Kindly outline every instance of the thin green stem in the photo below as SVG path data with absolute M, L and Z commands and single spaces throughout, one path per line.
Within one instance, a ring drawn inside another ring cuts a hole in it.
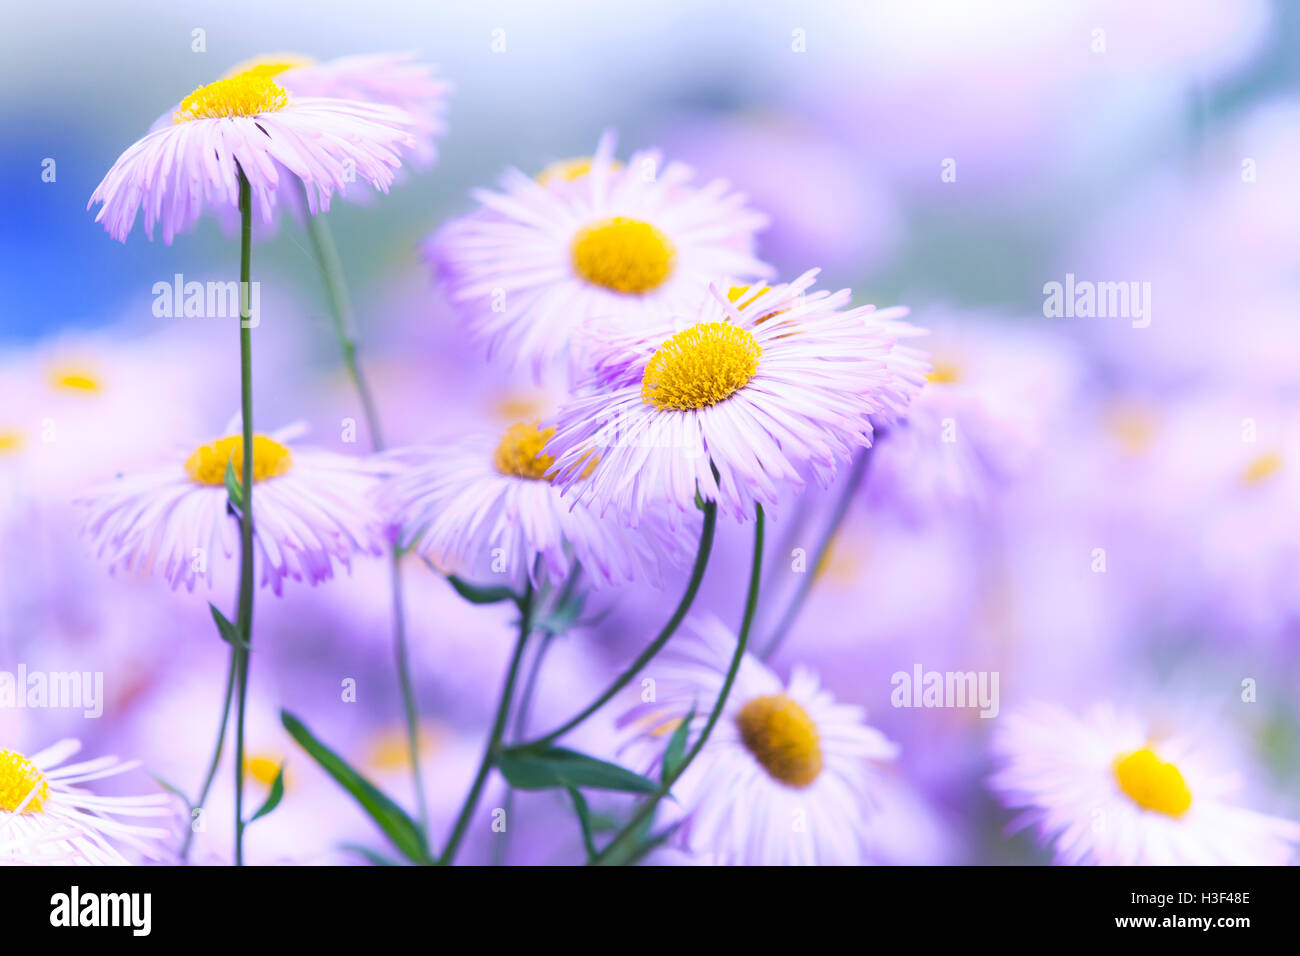
M 442 855 L 438 861 L 439 865 L 451 865 L 466 833 L 488 775 L 496 761 L 502 745 L 523 654 L 531 628 L 534 592 L 530 582 L 518 603 L 521 615 L 518 637 L 503 686 L 490 736 L 473 783 L 462 807 Z
M 849 509 L 868 472 L 872 449 L 863 449 L 853 463 L 848 477 L 827 526 L 817 544 L 811 560 L 800 577 L 794 593 L 781 618 L 760 654 L 762 660 L 770 659 L 788 635 L 804 605 L 823 561 L 846 517 Z
M 228 726 L 235 683 L 236 665 L 236 648 L 232 644 L 221 719 L 215 747 L 209 766 L 196 803 L 191 811 L 196 808 L 202 810 L 208 798 L 220 761 L 224 747 L 224 742 Z M 187 860 L 194 836 L 193 818 L 189 826 L 179 854 L 182 861 Z
M 308 232 L 329 303 L 332 323 L 344 365 L 358 397 L 374 451 L 383 451 L 385 444 L 380 417 L 367 379 L 358 358 L 358 342 L 351 300 L 338 250 L 324 213 L 308 217 Z M 419 819 L 422 829 L 428 831 L 428 808 L 420 764 L 419 719 L 406 636 L 403 589 L 400 572 L 400 549 L 394 545 L 390 555 L 390 568 L 393 626 L 393 649 L 403 703 L 409 756 Z M 303 185 L 304 202 L 307 193 Z
M 614 681 L 611 685 L 583 710 L 550 733 L 518 746 L 519 749 L 545 747 L 579 725 L 602 707 L 636 676 L 650 660 L 654 658 L 672 636 L 688 612 L 700 587 L 712 548 L 717 523 L 717 503 L 710 500 L 703 505 L 704 517 L 700 540 L 692 573 L 685 592 L 672 616 L 656 638 Z
M 251 365 L 251 198 L 248 180 L 241 168 L 239 172 L 239 207 L 241 216 L 240 315 L 241 406 L 242 424 L 242 459 L 240 528 L 241 538 L 240 583 L 236 626 L 240 640 L 234 647 L 234 659 L 238 697 L 236 725 L 235 804 L 235 837 L 234 858 L 236 867 L 243 865 L 243 787 L 245 752 L 245 727 L 254 591 L 254 510 L 254 458 Z
M 509 738 L 517 741 L 526 731 L 527 721 L 545 657 L 556 635 L 546 631 L 543 636 L 529 668 L 522 690 Z M 508 825 L 506 829 L 494 843 L 493 865 L 505 865 L 507 856 L 511 831 Z M 512 818 L 514 789 L 508 786 L 505 799 L 505 817 L 508 822 Z M 571 576 L 570 581 L 577 575 L 576 569 Z
M 757 608 L 761 579 L 765 518 L 762 506 L 757 504 L 753 560 L 741 627 L 737 639 L 737 645 L 715 704 L 699 737 L 676 770 L 664 780 L 660 788 L 643 802 L 629 821 L 591 862 L 595 865 L 606 865 L 618 861 L 618 856 L 636 840 L 641 828 L 652 816 L 659 802 L 671 792 L 671 788 L 686 771 L 702 750 L 721 716 L 743 659 Z

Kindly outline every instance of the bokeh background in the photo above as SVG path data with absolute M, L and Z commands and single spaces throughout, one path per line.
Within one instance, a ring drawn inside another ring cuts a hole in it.
M 251 55 L 288 50 L 319 57 L 413 49 L 455 85 L 439 162 L 381 195 L 330 212 L 391 442 L 432 441 L 503 421 L 504 410 L 546 400 L 527 382 L 488 368 L 442 303 L 418 244 L 509 164 L 533 173 L 555 159 L 590 153 L 602 129 L 617 128 L 621 154 L 648 145 L 738 185 L 773 218 L 759 249 L 786 277 L 820 265 L 830 287 L 852 286 L 856 301 L 906 305 L 964 365 L 996 425 L 1015 424 L 1015 449 L 987 487 L 959 487 L 956 502 L 908 502 L 906 474 L 877 486 L 853 511 L 777 664 L 807 661 L 905 747 L 880 849 L 883 862 L 1041 862 L 1048 857 L 1028 836 L 1005 836 L 1006 816 L 985 793 L 987 725 L 972 713 L 891 709 L 889 675 L 919 662 L 929 669 L 998 670 L 1004 710 L 1031 698 L 1188 706 L 1234 740 L 1260 808 L 1300 812 L 1296 664 L 1300 515 L 1295 394 L 1300 368 L 1300 97 L 1300 6 L 1278 0 L 1031 2 L 474 2 L 140 3 L 44 3 L 8 9 L 0 88 L 4 305 L 0 315 L 0 521 L 0 666 L 104 671 L 107 705 L 97 721 L 64 712 L 0 711 L 0 745 L 33 748 L 67 733 L 135 759 L 192 790 L 215 735 L 223 654 L 204 605 L 225 594 L 170 594 L 161 580 L 110 579 L 78 536 L 77 493 L 97 481 L 212 437 L 237 406 L 237 333 L 228 322 L 153 316 L 154 282 L 229 278 L 238 247 L 212 217 L 168 248 L 136 231 L 124 245 L 106 238 L 85 202 L 119 153 L 183 95 Z M 253 860 L 354 860 L 339 844 L 377 841 L 362 816 L 292 749 L 275 716 L 286 705 L 407 800 L 382 561 L 335 582 L 259 599 L 253 748 L 272 762 L 290 756 L 286 804 L 249 834 Z M 421 565 L 405 568 L 436 821 L 449 821 L 478 755 L 511 634 L 505 612 L 466 606 Z M 321 444 L 345 450 L 338 423 L 357 411 L 340 368 L 307 238 L 289 221 L 253 251 L 264 299 L 255 360 L 258 417 L 269 425 L 306 419 Z M 632 593 L 605 600 L 602 622 L 555 642 L 537 700 L 538 726 L 563 718 L 642 643 L 663 595 Z M 1151 322 L 1044 316 L 1044 285 L 1070 274 L 1089 280 L 1151 282 Z M 512 862 L 572 860 L 581 845 L 558 800 L 524 798 Z M 704 603 L 734 619 L 745 558 L 742 532 L 710 570 Z M 823 518 L 833 495 L 814 494 L 773 537 L 798 547 Z M 228 846 L 219 799 L 198 856 L 218 862 Z M 610 725 L 597 722 L 574 741 L 610 753 Z M 775 552 L 770 617 L 791 582 Z M 339 704 L 342 679 L 359 681 L 360 705 Z M 486 833 L 471 835 L 470 856 L 494 852 Z M 59 386 L 72 370 L 95 388 Z M 1254 483 L 1262 455 L 1277 465 Z

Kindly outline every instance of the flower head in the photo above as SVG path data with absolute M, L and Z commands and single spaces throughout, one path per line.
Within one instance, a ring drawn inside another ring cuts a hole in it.
M 592 502 L 603 511 L 610 506 L 631 520 L 650 503 L 665 498 L 680 514 L 694 511 L 697 493 L 740 520 L 752 515 L 754 503 L 774 504 L 784 488 L 802 489 L 808 472 L 825 486 L 856 448 L 871 444 L 873 415 L 889 417 L 906 404 L 916 384 L 890 369 L 900 322 L 875 320 L 872 306 L 843 310 L 850 292 L 811 292 L 815 270 L 786 285 L 740 288 L 727 297 L 715 289 L 704 294 L 687 320 L 675 319 L 636 335 L 604 339 L 595 371 L 555 418 L 556 433 L 546 451 L 555 457 L 557 481 L 580 502 Z M 600 460 L 586 479 L 593 456 Z
M 271 222 L 285 169 L 303 183 L 311 213 L 328 209 L 331 196 L 358 178 L 385 192 L 401 162 L 396 149 L 413 146 L 411 114 L 394 107 L 334 98 L 295 97 L 268 74 L 251 72 L 226 77 L 195 90 L 181 101 L 168 123 L 157 126 L 123 153 L 91 196 L 88 206 L 103 203 L 96 218 L 114 238 L 124 241 L 142 207 L 146 234 L 152 239 L 155 224 L 160 222 L 165 243 L 195 222 L 208 203 L 232 208 L 238 205 L 240 171 L 248 178 L 252 205 L 264 222 Z
M 629 582 L 645 576 L 656 581 L 662 561 L 678 557 L 677 537 L 649 522 L 641 533 L 630 533 L 615 521 L 564 501 L 552 480 L 553 459 L 542 450 L 552 432 L 536 423 L 518 423 L 499 436 L 472 437 L 453 445 L 408 449 L 391 453 L 394 475 L 382 484 L 378 497 L 380 509 L 397 528 L 401 547 L 416 549 L 443 572 L 467 575 L 474 581 L 503 580 L 518 590 L 526 580 L 536 584 L 543 576 L 554 582 L 566 580 L 580 564 L 596 583 Z
M 81 749 L 79 740 L 65 739 L 31 756 L 0 748 L 0 863 L 39 865 L 127 865 L 135 858 L 161 859 L 163 852 L 157 842 L 170 836 L 170 829 L 133 822 L 140 817 L 176 818 L 175 798 L 160 792 L 139 796 L 101 796 L 79 785 L 128 772 L 139 766 L 136 762 L 121 762 L 110 756 L 67 765 L 66 761 Z
M 786 684 L 756 658 L 746 655 L 719 720 L 703 749 L 672 789 L 683 818 L 674 836 L 682 847 L 720 864 L 857 864 L 865 861 L 869 839 L 869 817 L 873 803 L 873 761 L 891 761 L 898 749 L 877 730 L 865 724 L 860 708 L 836 703 L 811 671 L 797 667 Z M 716 618 L 702 618 L 687 625 L 691 635 L 679 642 L 649 669 L 656 682 L 656 701 L 631 709 L 620 721 L 637 732 L 629 745 L 651 770 L 660 764 L 671 733 L 693 712 L 690 740 L 700 732 L 718 697 L 737 639 Z
M 1151 721 L 1100 705 L 1083 718 L 1044 704 L 1004 717 L 993 745 L 1003 764 L 990 783 L 1005 805 L 1023 810 L 1014 826 L 1035 826 L 1042 840 L 1052 843 L 1058 863 L 1072 864 L 1129 865 L 1278 865 L 1288 862 L 1300 840 L 1300 824 L 1243 808 L 1235 795 L 1242 778 L 1225 766 L 1217 748 L 1200 734 L 1160 731 Z
M 655 150 L 636 153 L 625 167 L 613 160 L 614 136 L 606 132 L 592 158 L 555 164 L 535 179 L 513 169 L 502 178 L 503 192 L 476 191 L 483 208 L 447 225 L 432 237 L 427 251 L 445 283 L 448 297 L 463 313 L 473 332 L 509 362 L 530 364 L 538 377 L 560 359 L 568 360 L 571 375 L 582 366 L 584 342 L 589 331 L 632 330 L 659 323 L 661 315 L 694 306 L 710 282 L 720 277 L 755 278 L 769 275 L 770 269 L 752 255 L 754 233 L 765 224 L 765 218 L 744 206 L 744 196 L 730 191 L 725 181 L 692 186 L 692 170 L 678 162 L 661 169 L 661 158 Z
M 89 513 L 85 526 L 98 555 L 106 559 L 110 569 L 162 574 L 174 589 L 184 584 L 190 591 L 202 576 L 213 584 L 208 563 L 220 556 L 230 559 L 238 550 L 238 520 L 228 509 L 229 493 L 224 482 L 227 467 L 242 475 L 244 448 L 237 421 L 222 438 L 199 445 L 166 467 L 120 477 L 86 494 Z M 379 476 L 379 468 L 369 461 L 292 444 L 303 429 L 294 427 L 253 437 L 253 524 L 256 561 L 261 565 L 261 582 L 280 594 L 285 577 L 314 584 L 333 576 L 335 562 L 347 568 L 354 553 L 381 554 L 382 532 L 377 514 L 367 502 L 367 494 Z

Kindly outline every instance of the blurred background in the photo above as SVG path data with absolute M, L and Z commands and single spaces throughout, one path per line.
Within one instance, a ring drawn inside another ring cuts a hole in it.
M 1295 387 L 1300 371 L 1300 98 L 1300 6 L 1278 0 L 1024 2 L 497 2 L 133 3 L 129 7 L 57 1 L 9 9 L 0 74 L 3 306 L 0 316 L 0 464 L 5 470 L 0 665 L 104 670 L 109 703 L 103 718 L 0 710 L 0 734 L 32 747 L 66 732 L 113 747 L 193 789 L 215 734 L 223 653 L 200 593 L 172 595 L 161 580 L 112 580 L 85 551 L 71 500 L 90 483 L 214 436 L 237 406 L 236 330 L 215 320 L 154 317 L 155 282 L 231 278 L 239 249 L 212 216 L 168 247 L 135 230 L 124 245 L 108 239 L 85 204 L 113 160 L 183 96 L 247 57 L 283 50 L 318 57 L 412 49 L 455 86 L 437 167 L 405 176 L 390 193 L 330 212 L 391 442 L 435 441 L 487 422 L 530 385 L 488 370 L 456 325 L 419 254 L 420 241 L 511 165 L 532 174 L 555 159 L 590 154 L 602 129 L 617 128 L 620 156 L 647 145 L 740 187 L 773 221 L 758 249 L 786 277 L 820 265 L 826 286 L 854 288 L 856 302 L 910 306 L 993 432 L 971 474 L 940 475 L 945 491 L 914 502 L 912 476 L 882 459 L 776 664 L 807 661 L 905 747 L 882 862 L 1042 862 L 1047 856 L 1026 837 L 1004 837 L 1005 816 L 984 793 L 986 723 L 969 715 L 891 710 L 888 674 L 914 666 L 1001 671 L 1004 709 L 1026 699 L 1200 702 L 1255 776 L 1260 808 L 1296 814 L 1300 524 Z M 331 742 L 404 792 L 382 561 L 320 588 L 260 599 L 257 746 L 271 760 L 290 751 L 274 715 L 286 704 L 312 718 Z M 418 565 L 409 589 L 434 801 L 448 818 L 474 766 L 510 636 L 504 614 L 464 606 Z M 255 373 L 259 413 L 268 426 L 304 418 L 328 447 L 355 406 L 340 368 L 307 236 L 288 220 L 254 248 L 253 275 L 264 283 Z M 637 647 L 662 595 L 628 594 L 599 625 L 558 645 L 535 714 L 540 725 L 562 717 Z M 361 815 L 297 759 L 285 806 L 250 838 L 263 859 L 325 859 L 345 839 L 373 840 Z M 1048 316 L 1045 285 L 1077 280 L 1150 283 L 1146 317 Z M 579 844 L 569 824 L 535 824 L 514 850 L 518 863 L 570 858 Z M 725 539 L 705 603 L 734 618 L 745 545 Z M 57 457 L 13 436 L 52 421 L 61 428 Z M 364 714 L 337 706 L 337 683 L 352 675 L 368 693 Z M 791 511 L 816 528 L 835 490 Z M 565 815 L 542 795 L 524 804 L 535 822 Z M 589 747 L 608 750 L 608 726 L 590 729 Z M 1259 700 L 1242 707 L 1242 681 L 1259 681 Z M 216 833 L 202 851 L 218 859 L 229 841 Z M 95 389 L 58 387 L 90 376 Z

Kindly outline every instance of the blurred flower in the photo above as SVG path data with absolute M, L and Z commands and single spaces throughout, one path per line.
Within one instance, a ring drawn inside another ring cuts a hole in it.
M 244 451 L 235 421 L 228 436 L 203 445 L 172 465 L 119 478 L 89 491 L 83 500 L 89 509 L 85 527 L 99 556 L 107 560 L 110 569 L 162 574 L 174 589 L 183 584 L 190 591 L 201 576 L 212 586 L 210 561 L 218 554 L 230 559 L 238 548 L 238 520 L 228 511 L 227 468 L 240 475 Z M 379 516 L 367 502 L 367 494 L 378 476 L 378 467 L 368 460 L 290 445 L 303 429 L 292 426 L 270 435 L 254 435 L 254 482 L 262 486 L 254 497 L 253 527 L 256 559 L 261 567 L 261 584 L 280 594 L 285 577 L 316 584 L 333 576 L 334 561 L 347 568 L 353 553 L 381 554 Z
M 1006 806 L 1023 810 L 1013 826 L 1035 826 L 1042 840 L 1054 844 L 1057 863 L 1113 865 L 1280 865 L 1289 862 L 1300 839 L 1300 824 L 1239 807 L 1235 796 L 1242 779 L 1223 763 L 1215 745 L 1203 734 L 1164 730 L 1146 718 L 1120 713 L 1108 705 L 1097 706 L 1084 719 L 1051 705 L 1037 705 L 1003 718 L 993 745 L 1003 764 L 990 783 Z
M 169 127 L 152 131 L 125 151 L 93 193 L 87 207 L 103 203 L 97 217 L 112 237 L 124 242 L 142 206 L 147 237 L 152 239 L 154 222 L 161 222 L 164 242 L 196 222 L 206 202 L 238 206 L 240 170 L 249 179 L 251 203 L 265 223 L 272 220 L 282 166 L 302 181 L 311 213 L 328 210 L 331 195 L 359 177 L 385 192 L 401 162 L 395 148 L 415 145 L 408 131 L 412 117 L 400 109 L 339 99 L 315 98 L 294 99 L 270 77 L 244 74 L 207 84 L 183 99 Z
M 787 685 L 755 657 L 745 656 L 717 725 L 696 759 L 674 785 L 673 792 L 684 817 L 672 840 L 722 865 L 858 864 L 864 862 L 876 773 L 870 762 L 892 760 L 898 749 L 878 731 L 864 723 L 862 709 L 836 703 L 811 671 L 796 666 Z M 635 728 L 638 735 L 630 744 L 651 770 L 658 766 L 672 733 L 693 711 L 691 740 L 700 733 L 717 700 L 737 639 L 714 617 L 692 621 L 688 639 L 679 641 L 649 672 L 655 680 L 655 701 L 631 709 L 620 722 Z
M 694 318 L 684 330 L 670 335 L 654 327 L 633 337 L 605 343 L 606 354 L 582 390 L 556 415 L 556 433 L 546 449 L 555 456 L 557 481 L 580 502 L 593 501 L 602 511 L 611 506 L 632 521 L 649 503 L 665 498 L 682 514 L 695 511 L 696 496 L 718 501 L 723 512 L 742 520 L 752 515 L 754 503 L 774 504 L 784 488 L 802 489 L 808 469 L 824 487 L 857 447 L 871 444 L 870 415 L 898 411 L 910 396 L 910 386 L 891 373 L 887 363 L 895 344 L 884 323 L 869 322 L 872 306 L 840 311 L 850 298 L 849 290 L 809 292 L 817 271 L 812 270 L 790 284 L 736 290 L 734 302 L 714 289 L 693 305 Z
M 662 559 L 679 554 L 679 538 L 647 521 L 636 535 L 580 505 L 562 501 L 559 488 L 552 484 L 554 459 L 541 451 L 554 431 L 535 424 L 514 424 L 499 438 L 471 438 L 452 444 L 396 451 L 386 459 L 394 464 L 396 473 L 381 486 L 378 496 L 380 508 L 397 527 L 400 547 L 415 549 L 445 573 L 469 574 L 474 582 L 497 578 L 519 591 L 526 582 L 563 582 L 580 566 L 598 583 L 629 582 L 644 577 L 657 582 Z
M 175 818 L 175 800 L 163 792 L 127 797 L 98 795 L 78 784 L 122 774 L 138 767 L 136 762 L 123 763 L 111 756 L 66 765 L 66 761 L 80 750 L 81 742 L 67 738 L 27 758 L 10 750 L 0 750 L 0 861 L 12 864 L 59 865 L 130 865 L 128 856 L 159 860 L 163 854 L 157 842 L 170 836 L 169 829 L 129 822 L 120 818 Z
M 613 165 L 614 135 L 605 133 L 587 170 L 550 188 L 514 169 L 502 176 L 503 192 L 474 191 L 484 209 L 446 224 L 431 238 L 426 252 L 445 283 L 450 301 L 461 309 L 475 334 L 488 342 L 490 356 L 500 355 L 509 364 L 530 364 L 537 378 L 563 358 L 572 376 L 582 367 L 584 330 L 590 325 L 625 331 L 660 321 L 660 316 L 692 308 L 709 283 L 720 278 L 753 278 L 769 275 L 770 269 L 752 255 L 754 233 L 767 223 L 765 217 L 747 208 L 743 197 L 718 179 L 702 187 L 691 186 L 692 169 L 678 162 L 662 168 L 658 151 L 640 151 L 621 170 Z

